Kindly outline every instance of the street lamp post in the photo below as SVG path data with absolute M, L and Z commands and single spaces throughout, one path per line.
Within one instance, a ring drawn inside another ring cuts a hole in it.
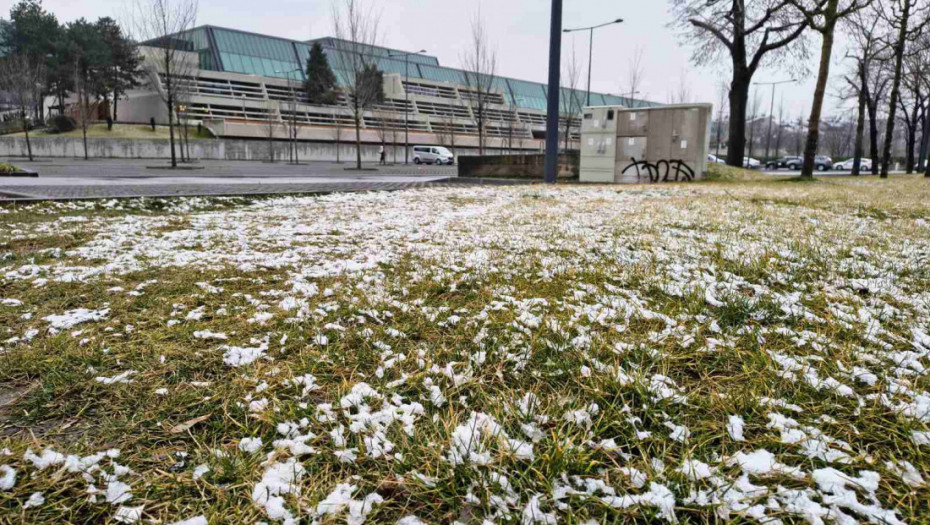
M 624 19 L 615 19 L 617 20 L 594 26 L 582 28 L 568 29 L 563 30 L 564 33 L 569 33 L 581 31 L 589 31 L 589 54 L 587 91 L 586 106 L 590 106 L 591 100 L 591 81 L 592 73 L 593 51 L 593 42 L 594 30 L 608 26 L 622 23 Z
M 631 107 L 632 107 L 633 101 L 633 97 L 636 95 L 641 93 L 641 92 L 637 90 L 638 91 L 631 91 L 628 98 L 628 101 Z
M 557 183 L 558 167 L 559 117 L 560 75 L 562 22 L 562 0 L 552 0 L 551 13 L 549 64 L 547 114 L 545 164 L 545 183 L 552 184 Z
M 295 165 L 299 165 L 299 161 L 296 142 L 297 130 L 296 114 L 297 104 L 293 86 L 290 79 L 290 74 L 301 71 L 300 67 L 287 71 L 275 71 L 276 74 L 284 73 L 286 76 L 293 106 L 291 109 L 291 128 L 289 132 L 292 152 L 293 161 Z
M 405 131 L 405 165 L 409 165 L 409 110 L 409 93 L 408 89 L 409 81 L 409 57 L 412 55 L 418 55 L 428 52 L 425 50 L 419 50 L 421 51 L 393 54 L 389 53 L 389 57 L 393 58 L 403 56 L 405 63 L 405 83 L 404 87 L 405 97 L 405 109 L 404 113 Z
M 773 120 L 775 89 L 777 85 L 796 82 L 796 80 L 787 80 L 783 81 L 762 83 L 757 83 L 758 86 L 772 85 L 772 94 L 770 108 L 768 133 L 766 143 L 766 162 L 768 162 L 770 151 L 771 140 Z

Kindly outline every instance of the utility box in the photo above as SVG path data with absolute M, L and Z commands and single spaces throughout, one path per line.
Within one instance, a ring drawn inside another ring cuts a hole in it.
M 711 104 L 691 104 L 632 109 L 619 106 L 587 107 L 583 111 L 580 177 L 581 182 L 614 183 L 642 183 L 687 182 L 706 178 L 708 149 L 713 108 Z

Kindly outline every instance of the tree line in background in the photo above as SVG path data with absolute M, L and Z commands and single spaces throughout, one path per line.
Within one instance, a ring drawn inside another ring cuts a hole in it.
M 866 153 L 866 132 L 874 173 L 887 177 L 891 166 L 894 149 L 902 124 L 905 130 L 906 164 L 908 173 L 919 167 L 930 177 L 930 164 L 926 160 L 930 150 L 930 76 L 924 74 L 930 58 L 930 0 L 671 0 L 674 25 L 693 48 L 692 62 L 698 65 L 730 64 L 732 76 L 722 98 L 729 107 L 727 164 L 742 167 L 745 155 L 753 151 L 755 126 L 760 117 L 758 103 L 750 98 L 754 77 L 761 68 L 780 69 L 793 73 L 795 80 L 808 73 L 804 65 L 811 56 L 813 38 L 819 36 L 821 45 L 812 108 L 805 122 L 802 118 L 795 131 L 805 128 L 803 177 L 812 178 L 815 156 L 825 144 L 834 140 L 835 130 L 849 127 L 822 119 L 833 62 L 839 53 L 834 49 L 838 34 L 844 33 L 850 43 L 844 54 L 851 66 L 843 80 L 846 87 L 833 95 L 841 102 L 854 99 L 856 104 L 852 137 L 855 175 L 860 173 L 860 160 Z M 724 119 L 721 107 L 715 133 L 718 141 L 725 135 L 720 128 Z M 779 133 L 785 127 L 779 118 Z
M 11 106 L 17 109 L 24 128 L 43 123 L 47 118 L 43 102 L 48 96 L 58 101 L 54 108 L 61 114 L 67 97 L 77 95 L 80 107 L 75 113 L 75 120 L 81 123 L 86 135 L 86 124 L 94 117 L 91 113 L 103 110 L 103 118 L 116 119 L 119 99 L 124 92 L 138 85 L 141 63 L 134 44 L 113 18 L 103 17 L 94 22 L 81 19 L 62 25 L 53 14 L 46 11 L 39 0 L 22 0 L 11 9 L 9 20 L 0 22 L 0 90 L 5 92 Z M 28 149 L 31 158 L 31 144 Z

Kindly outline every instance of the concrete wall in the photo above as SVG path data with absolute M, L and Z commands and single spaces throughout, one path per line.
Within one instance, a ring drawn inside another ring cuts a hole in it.
M 88 153 L 91 158 L 170 159 L 170 145 L 167 139 L 130 139 L 88 138 Z M 261 161 L 269 159 L 269 146 L 267 141 L 249 140 L 190 140 L 191 157 L 200 160 L 230 160 Z M 33 154 L 39 158 L 84 158 L 83 139 L 67 137 L 43 137 L 31 139 Z M 302 161 L 336 161 L 336 144 L 298 143 L 299 156 Z M 26 141 L 24 137 L 0 137 L 0 157 L 27 157 Z M 374 162 L 378 160 L 379 147 L 375 145 L 362 145 L 363 162 Z M 347 161 L 355 160 L 355 146 L 351 144 L 340 144 L 340 160 Z M 276 159 L 285 159 L 288 153 L 288 144 L 275 141 L 274 148 Z M 397 154 L 399 160 L 403 162 L 403 147 L 399 147 Z M 388 148 L 388 161 L 393 161 L 393 152 Z
M 87 138 L 90 158 L 170 159 L 169 139 L 131 139 Z M 214 140 L 190 140 L 191 157 L 198 160 L 225 160 L 266 161 L 269 157 L 269 144 L 267 140 L 218 139 Z M 30 140 L 34 156 L 38 158 L 84 158 L 83 139 L 74 137 L 34 137 Z M 336 143 L 299 142 L 298 147 L 300 161 L 336 161 Z M 27 157 L 27 152 L 25 137 L 0 137 L 0 157 Z M 364 162 L 377 162 L 379 158 L 379 144 L 362 144 L 362 157 Z M 355 144 L 342 142 L 339 146 L 339 159 L 348 162 L 355 159 Z M 400 144 L 396 149 L 388 145 L 386 149 L 387 162 L 392 163 L 396 158 L 401 164 L 404 160 L 404 147 Z M 276 160 L 286 160 L 289 146 L 284 141 L 275 141 L 273 147 Z M 476 155 L 477 149 L 460 147 L 456 149 L 456 156 Z
M 540 180 L 544 180 L 545 170 L 545 155 L 513 155 L 479 156 L 463 156 L 459 163 L 459 176 L 470 178 L 522 178 Z M 579 174 L 579 156 L 574 152 L 567 154 L 559 154 L 558 179 L 570 179 L 577 178 Z

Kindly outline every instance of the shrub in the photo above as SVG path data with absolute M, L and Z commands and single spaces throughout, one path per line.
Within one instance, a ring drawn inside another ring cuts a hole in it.
M 0 174 L 10 174 L 19 172 L 19 168 L 10 164 L 6 163 L 0 163 Z
M 64 115 L 57 115 L 52 120 L 51 131 L 55 133 L 66 133 L 77 129 L 77 123 L 74 118 Z

